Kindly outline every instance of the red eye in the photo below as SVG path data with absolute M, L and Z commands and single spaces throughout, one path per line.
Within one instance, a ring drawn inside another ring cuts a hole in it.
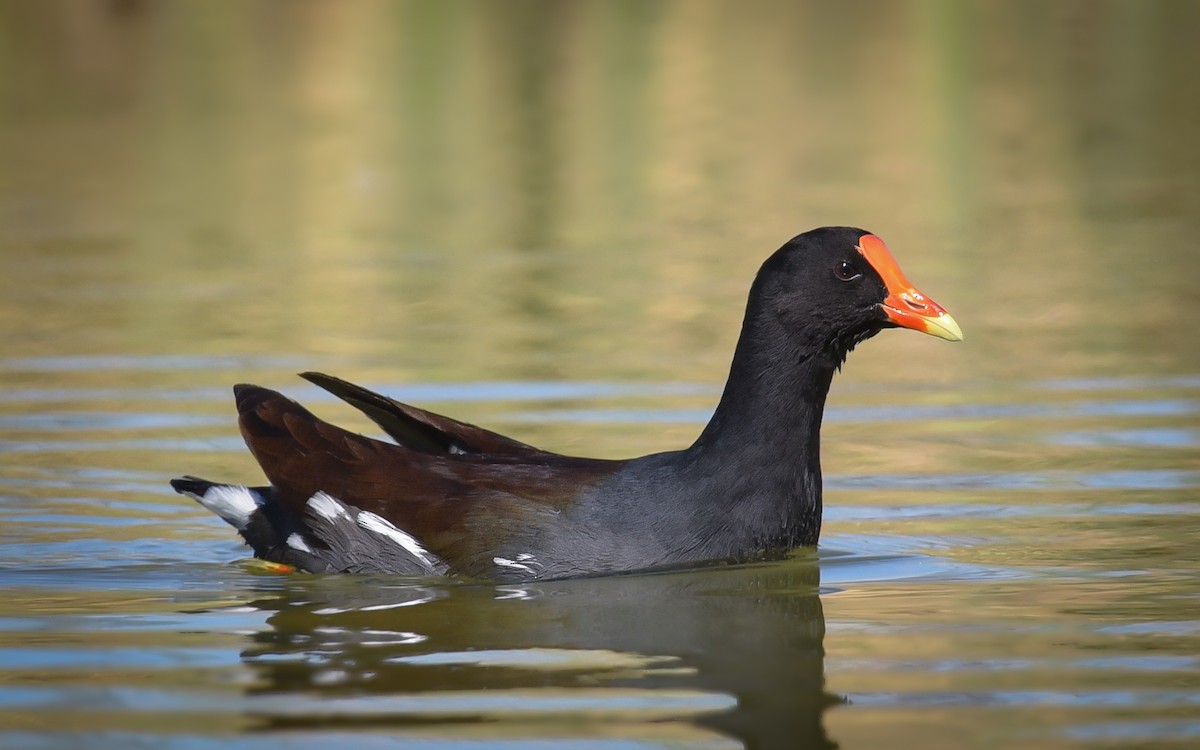
M 835 275 L 839 280 L 848 282 L 861 276 L 861 272 L 851 263 L 843 260 L 838 263 L 835 267 Z

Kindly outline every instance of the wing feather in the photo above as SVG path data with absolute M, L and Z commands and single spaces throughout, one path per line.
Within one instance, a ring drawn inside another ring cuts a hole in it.
M 524 536 L 532 538 L 547 528 L 578 493 L 613 473 L 623 462 L 570 457 L 539 451 L 491 432 L 419 410 L 420 422 L 441 435 L 462 435 L 464 426 L 490 437 L 490 443 L 476 439 L 471 446 L 498 445 L 511 452 L 485 453 L 432 453 L 404 444 L 396 445 L 358 435 L 323 421 L 296 402 L 276 392 L 255 385 L 235 385 L 240 428 L 247 445 L 274 488 L 276 497 L 298 518 L 303 518 L 308 499 L 322 491 L 351 506 L 377 514 L 420 540 L 423 545 L 463 573 L 487 575 L 491 559 L 487 551 Z M 523 453 L 513 453 L 515 445 L 528 449 Z M 432 416 L 441 421 L 421 422 Z
M 463 453 L 502 455 L 538 455 L 544 452 L 534 447 L 480 427 L 408 405 L 335 377 L 317 372 L 304 372 L 300 376 L 347 402 L 364 413 L 384 431 L 400 444 L 410 449 L 432 454 Z

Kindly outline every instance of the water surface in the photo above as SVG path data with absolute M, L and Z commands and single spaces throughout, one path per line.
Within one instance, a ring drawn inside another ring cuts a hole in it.
M 1189 747 L 1200 741 L 1200 417 L 1200 351 L 1186 323 L 1197 302 L 1200 154 L 1194 134 L 1197 7 L 1189 3 L 556 3 L 197 3 L 0 3 L 0 698 L 2 748 L 360 748 Z M 968 337 L 959 345 L 888 331 L 856 350 L 833 386 L 824 433 L 826 512 L 822 546 L 774 563 L 511 587 L 378 577 L 275 576 L 250 563 L 228 528 L 165 484 L 180 472 L 252 482 L 260 479 L 237 434 L 228 386 L 245 380 L 283 389 L 326 417 L 373 435 L 370 422 L 293 375 L 317 368 L 560 452 L 616 457 L 680 447 L 696 436 L 719 396 L 750 279 L 765 255 L 801 229 L 845 222 L 883 235 L 914 282 L 954 313 Z

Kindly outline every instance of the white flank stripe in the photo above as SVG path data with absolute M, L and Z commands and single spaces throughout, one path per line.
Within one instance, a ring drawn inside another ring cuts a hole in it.
M 536 571 L 528 565 L 501 557 L 493 557 L 493 563 L 499 566 L 520 569 L 530 573 L 535 573 Z M 533 559 L 532 555 L 522 554 L 517 558 L 532 561 Z
M 348 514 L 343 504 L 335 498 L 322 491 L 315 494 L 307 501 L 309 506 L 319 515 L 328 520 L 332 521 L 338 518 L 347 516 Z
M 357 516 L 357 523 L 362 528 L 384 536 L 390 539 L 415 557 L 430 570 L 433 571 L 433 563 L 430 557 L 430 553 L 421 546 L 415 538 L 396 527 L 385 519 L 371 512 L 364 511 Z
M 259 508 L 263 502 L 261 498 L 244 486 L 224 485 L 213 485 L 202 496 L 191 493 L 184 493 L 201 503 L 206 508 L 239 530 L 244 530 L 249 519 Z
M 299 533 L 291 533 L 286 540 L 287 546 L 302 552 L 311 554 L 314 552 Z

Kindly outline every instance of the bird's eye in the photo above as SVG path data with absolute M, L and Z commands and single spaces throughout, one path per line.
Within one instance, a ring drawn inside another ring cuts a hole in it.
M 861 276 L 861 272 L 851 263 L 843 260 L 837 263 L 835 267 L 835 275 L 839 280 L 848 282 Z

